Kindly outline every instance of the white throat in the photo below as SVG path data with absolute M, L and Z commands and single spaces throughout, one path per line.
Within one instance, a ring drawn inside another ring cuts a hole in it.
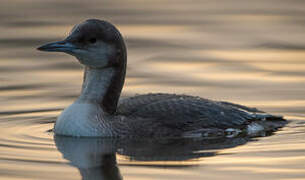
M 57 134 L 73 136 L 112 136 L 111 128 L 104 117 L 105 113 L 101 106 L 101 103 L 107 92 L 112 80 L 112 78 L 115 72 L 113 68 L 96 69 L 90 68 L 86 68 L 84 80 L 81 94 L 77 100 L 71 105 L 64 110 L 58 118 L 53 131 Z
M 80 102 L 101 103 L 111 83 L 112 78 L 114 74 L 115 73 L 113 68 L 109 67 L 109 68 L 98 69 L 90 68 L 86 67 L 84 80 L 82 87 L 82 91 L 77 101 Z

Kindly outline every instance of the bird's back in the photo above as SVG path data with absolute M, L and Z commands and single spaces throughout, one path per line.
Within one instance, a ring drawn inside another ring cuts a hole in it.
M 282 117 L 272 116 L 256 109 L 236 104 L 226 102 L 214 101 L 193 96 L 170 94 L 151 94 L 139 95 L 121 100 L 117 110 L 117 114 L 124 116 L 133 121 L 137 121 L 137 120 L 145 126 L 145 122 L 147 122 L 147 126 L 152 126 L 156 125 L 161 128 L 166 127 L 168 131 L 183 134 L 194 131 L 207 130 L 220 130 L 224 131 L 229 128 L 236 128 L 241 129 L 245 128 L 254 121 L 273 120 L 283 120 Z M 151 128 L 147 127 L 142 127 L 148 131 Z M 143 119 L 150 119 L 146 121 L 143 120 Z

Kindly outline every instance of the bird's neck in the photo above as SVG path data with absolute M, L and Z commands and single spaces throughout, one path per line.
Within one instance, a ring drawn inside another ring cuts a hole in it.
M 113 68 L 95 69 L 90 68 L 86 67 L 84 73 L 84 79 L 82 87 L 81 96 L 80 94 L 79 100 L 84 101 L 99 103 L 103 100 L 110 86 L 112 77 L 113 77 L 115 72 Z
M 95 103 L 100 105 L 104 112 L 111 114 L 115 113 L 122 88 L 124 83 L 125 75 L 125 67 L 110 67 L 103 68 L 93 68 L 87 67 L 85 68 L 84 77 L 81 94 L 77 101 L 82 102 Z

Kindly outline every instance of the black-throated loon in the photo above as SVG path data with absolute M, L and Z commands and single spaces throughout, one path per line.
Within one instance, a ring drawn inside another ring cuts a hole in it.
M 228 136 L 232 134 L 244 133 L 251 134 L 264 131 L 273 131 L 280 127 L 284 126 L 286 121 L 281 117 L 271 115 L 255 109 L 236 104 L 226 102 L 214 101 L 192 96 L 171 94 L 152 94 L 140 95 L 124 99 L 119 102 L 119 99 L 124 82 L 126 69 L 127 57 L 127 52 L 123 38 L 119 31 L 111 23 L 95 19 L 89 19 L 74 27 L 68 37 L 62 41 L 46 44 L 37 49 L 42 51 L 63 52 L 76 57 L 85 67 L 84 77 L 81 94 L 78 99 L 61 113 L 56 122 L 54 128 L 54 132 L 58 135 L 96 137 L 178 137 L 211 136 Z

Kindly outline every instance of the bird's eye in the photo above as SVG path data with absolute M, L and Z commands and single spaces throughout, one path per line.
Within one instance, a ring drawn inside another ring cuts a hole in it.
M 97 41 L 96 38 L 93 38 L 89 39 L 89 42 L 93 44 Z

